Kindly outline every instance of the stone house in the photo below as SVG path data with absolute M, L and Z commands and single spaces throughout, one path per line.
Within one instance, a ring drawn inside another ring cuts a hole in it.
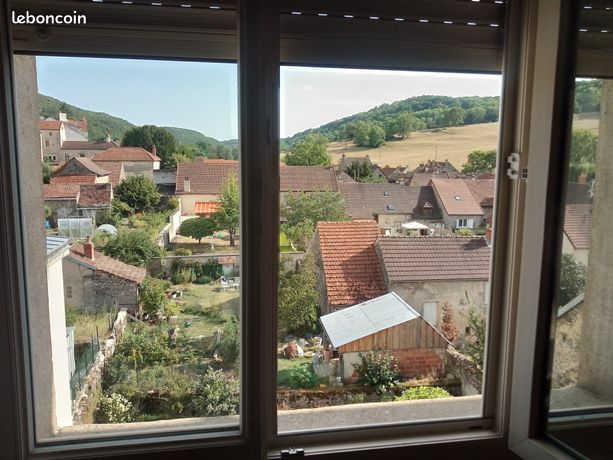
M 387 290 L 396 293 L 435 327 L 441 327 L 442 305 L 447 301 L 454 308 L 456 324 L 461 336 L 467 332 L 467 323 L 466 316 L 469 305 L 467 298 L 477 306 L 485 309 L 489 302 L 490 248 L 484 237 L 457 237 L 379 237 L 375 245 Z
M 338 188 L 344 200 L 346 211 L 354 220 L 375 219 L 382 234 L 393 235 L 399 235 L 403 234 L 402 224 L 417 220 L 426 224 L 436 225 L 442 223 L 441 215 L 431 186 L 418 187 L 407 187 L 403 185 L 395 184 L 360 183 L 341 183 Z
M 388 352 L 397 359 L 401 375 L 406 378 L 441 377 L 445 375 L 445 351 L 450 344 L 441 334 L 407 303 L 395 293 L 391 292 L 356 305 L 325 315 L 320 318 L 324 333 L 325 345 L 331 345 L 339 354 L 341 368 L 340 373 L 345 382 L 355 382 L 359 377 L 353 365 L 361 362 L 360 354 L 369 351 L 377 351 Z
M 39 121 L 41 156 L 41 160 L 44 160 L 56 163 L 64 160 L 62 151 L 62 147 L 66 141 L 88 141 L 88 125 L 86 119 L 80 120 L 70 120 L 65 113 L 60 112 L 57 120 L 50 118 L 43 119 Z
M 112 183 L 87 183 L 81 184 L 77 183 L 43 184 L 43 196 L 45 205 L 49 207 L 51 211 L 51 215 L 50 219 L 52 227 L 56 228 L 58 219 L 77 217 L 87 217 L 95 219 L 98 212 L 106 209 L 110 209 L 113 197 Z
M 110 180 L 110 172 L 92 161 L 91 159 L 84 157 L 75 157 L 64 163 L 55 170 L 51 175 L 50 184 L 74 184 L 97 183 L 108 183 Z
M 319 307 L 322 315 L 357 304 L 382 295 L 387 291 L 375 250 L 374 244 L 380 233 L 377 223 L 373 220 L 346 222 L 318 222 L 315 235 L 308 250 L 314 254 L 317 270 L 317 287 L 319 294 Z
M 198 158 L 194 162 L 178 164 L 176 175 L 176 195 L 180 198 L 182 213 L 186 215 L 208 215 L 216 209 L 221 187 L 231 174 L 238 176 L 238 161 Z M 280 190 L 282 194 L 292 191 L 298 192 L 337 191 L 338 187 L 333 169 L 319 166 L 294 166 L 280 165 Z
M 587 266 L 591 244 L 592 220 L 592 204 L 567 204 L 565 208 L 563 232 L 562 251 L 563 254 L 570 254 L 574 256 L 576 260 Z
M 137 174 L 147 174 L 152 178 L 154 170 L 160 169 L 160 165 L 161 159 L 157 156 L 155 146 L 153 146 L 152 153 L 140 147 L 113 147 L 99 153 L 92 157 L 93 161 L 103 167 L 108 163 L 122 163 L 126 176 Z
M 442 213 L 442 219 L 447 229 L 472 229 L 481 228 L 485 222 L 483 210 L 468 187 L 463 179 L 443 179 L 434 177 L 430 182 L 434 190 L 437 203 Z
M 492 217 L 495 192 L 495 179 L 463 179 L 465 183 L 483 212 L 483 219 L 487 221 Z
M 116 142 L 111 140 L 109 136 L 103 141 L 97 141 L 89 140 L 85 141 L 81 140 L 67 141 L 63 142 L 60 151 L 62 160 L 67 161 L 72 158 L 79 157 L 85 157 L 90 158 L 102 152 L 111 148 L 117 148 L 121 146 Z
M 65 258 L 63 264 L 63 272 L 66 304 L 72 305 L 90 311 L 97 311 L 105 307 L 114 306 L 127 309 L 133 312 L 139 312 L 139 287 L 142 283 L 146 275 L 146 269 L 127 264 L 95 251 L 93 242 L 89 241 L 84 244 L 75 244 L 70 248 L 70 252 Z

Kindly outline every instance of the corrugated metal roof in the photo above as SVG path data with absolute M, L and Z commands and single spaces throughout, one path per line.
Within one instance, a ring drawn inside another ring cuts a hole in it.
M 68 249 L 69 238 L 49 236 L 48 235 L 46 239 L 47 253 L 48 258 L 58 251 L 62 249 Z
M 343 345 L 391 327 L 421 317 L 416 311 L 396 294 L 393 292 L 321 317 L 322 324 L 333 346 L 337 348 Z

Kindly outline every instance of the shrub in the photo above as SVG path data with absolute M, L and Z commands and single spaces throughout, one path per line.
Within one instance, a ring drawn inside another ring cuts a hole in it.
M 170 364 L 177 361 L 176 353 L 169 347 L 167 331 L 159 327 L 143 326 L 139 326 L 125 333 L 115 352 L 111 361 L 117 360 L 124 360 L 128 362 L 132 368 L 141 368 L 145 366 L 160 364 Z
M 474 363 L 476 364 L 479 369 L 483 369 L 485 350 L 486 318 L 481 309 L 477 307 L 473 301 L 466 295 L 468 306 L 468 313 L 466 317 L 470 332 L 466 334 L 465 341 L 462 347 L 462 353 Z
M 153 316 L 160 315 L 166 308 L 169 302 L 165 290 L 163 282 L 154 278 L 146 277 L 140 288 L 139 293 L 140 300 L 143 307 L 143 312 Z
M 142 267 L 146 267 L 152 258 L 160 256 L 162 252 L 158 246 L 152 241 L 147 233 L 141 230 L 135 230 L 125 231 L 119 231 L 117 235 L 109 240 L 103 250 L 104 254 L 110 257 L 120 260 L 125 263 Z
M 360 375 L 359 382 L 374 389 L 378 393 L 383 393 L 392 389 L 398 385 L 398 380 L 400 372 L 398 364 L 396 359 L 388 353 L 378 353 L 374 351 L 370 351 L 359 355 L 362 362 L 353 366 Z
M 121 221 L 121 217 L 119 213 L 115 213 L 110 209 L 105 209 L 97 213 L 96 220 L 96 225 L 99 226 L 105 224 L 114 225 L 112 226 L 118 227 Z
M 236 414 L 239 401 L 239 387 L 238 382 L 232 375 L 219 370 L 214 370 L 209 368 L 205 374 L 201 376 L 195 390 L 195 394 L 193 401 L 196 416 L 205 416 L 203 417 L 232 415 Z
M 232 317 L 226 321 L 222 333 L 222 338 L 219 345 L 219 352 L 223 359 L 224 363 L 228 366 L 234 366 L 239 358 L 240 352 L 240 333 L 238 321 L 235 317 Z
M 582 263 L 576 260 L 574 256 L 570 254 L 563 254 L 561 261 L 560 284 L 559 305 L 563 306 L 585 291 L 586 276 L 587 270 L 586 266 Z
M 204 284 L 209 284 L 213 281 L 209 276 L 203 275 L 202 275 L 195 280 L 194 283 L 203 285 Z
M 431 399 L 451 397 L 450 393 L 444 389 L 439 387 L 433 387 L 422 386 L 418 387 L 410 388 L 402 392 L 402 394 L 395 399 L 400 400 L 408 400 Z
M 133 408 L 132 403 L 128 401 L 122 394 L 113 393 L 109 396 L 103 396 L 99 401 L 96 419 L 97 423 L 125 423 L 133 421 Z
M 180 248 L 175 250 L 175 255 L 180 256 L 190 256 L 192 255 L 192 251 L 190 249 L 184 248 Z
M 148 211 L 160 201 L 160 195 L 154 182 L 146 176 L 140 175 L 135 175 L 124 179 L 114 190 L 116 197 L 123 202 L 128 204 L 131 208 L 139 212 Z
M 134 209 L 126 203 L 122 201 L 115 197 L 112 201 L 112 213 L 115 214 L 126 217 L 134 214 Z
M 223 274 L 222 266 L 215 261 L 210 260 L 201 266 L 202 274 L 207 276 L 214 280 L 220 278 Z
M 171 273 L 171 282 L 174 284 L 189 284 L 193 282 L 195 278 L 195 275 L 193 269 L 189 267 L 185 267 Z
M 289 370 L 288 377 L 288 383 L 290 387 L 297 388 L 311 388 L 315 387 L 316 383 L 316 377 L 312 369 L 312 365 L 306 364 L 308 365 L 303 365 L 294 367 Z
M 293 333 L 300 336 L 307 331 L 311 331 L 316 327 L 318 315 L 318 298 L 316 268 L 314 258 L 306 255 L 300 267 L 296 272 L 288 271 L 281 274 L 279 282 L 279 305 L 278 310 L 279 322 L 282 327 L 287 329 L 289 333 Z

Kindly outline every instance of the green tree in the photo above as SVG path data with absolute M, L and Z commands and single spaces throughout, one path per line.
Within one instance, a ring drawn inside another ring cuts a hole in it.
M 143 312 L 153 317 L 162 315 L 165 310 L 169 300 L 166 294 L 164 283 L 160 280 L 147 276 L 139 289 L 139 296 L 140 302 L 143 308 Z
M 196 239 L 200 244 L 202 239 L 213 234 L 216 230 L 216 224 L 213 219 L 204 217 L 196 217 L 198 218 L 189 219 L 182 222 L 179 228 L 178 233 L 181 235 L 190 237 Z
M 228 232 L 230 239 L 230 246 L 234 247 L 235 243 L 234 239 L 239 227 L 240 222 L 239 201 L 239 191 L 237 178 L 235 174 L 230 174 L 221 186 L 219 202 L 220 204 L 219 209 L 212 216 L 216 230 L 223 230 Z
M 563 306 L 585 291 L 585 287 L 587 270 L 586 266 L 580 262 L 571 254 L 563 254 L 561 260 L 560 283 L 559 305 Z
M 170 156 L 170 157 L 167 162 L 166 161 L 165 167 L 171 169 L 176 169 L 178 164 L 181 163 L 188 163 L 192 161 L 192 158 L 184 154 L 180 153 L 175 153 Z
M 279 322 L 281 326 L 287 329 L 289 333 L 295 334 L 301 336 L 306 332 L 314 329 L 318 318 L 318 295 L 315 263 L 312 256 L 307 255 L 296 272 L 291 271 L 287 271 L 281 274 L 279 282 L 279 304 L 278 308 Z
M 330 191 L 308 193 L 302 192 L 290 192 L 286 194 L 281 206 L 281 214 L 286 220 L 286 226 L 291 228 L 302 222 L 309 222 L 313 229 L 318 221 L 343 221 L 348 219 L 345 209 L 342 197 L 339 193 Z
M 373 148 L 377 148 L 385 143 L 386 133 L 384 129 L 380 126 L 376 124 L 371 124 L 369 128 L 368 135 L 368 146 Z
M 219 353 L 223 359 L 224 362 L 227 367 L 234 367 L 238 360 L 240 353 L 240 331 L 239 324 L 236 317 L 232 316 L 225 323 L 222 333 L 222 338 L 219 344 Z
M 53 171 L 53 165 L 48 161 L 46 160 L 42 162 L 42 167 L 43 183 L 45 184 L 49 184 L 50 182 L 51 175 Z
M 363 121 L 359 121 L 354 124 L 353 129 L 353 139 L 357 146 L 368 146 L 369 142 L 369 137 L 370 125 Z
M 373 177 L 373 170 L 372 165 L 365 161 L 354 160 L 347 169 L 346 173 L 356 181 L 359 182 L 369 182 L 369 179 Z
M 458 107 L 452 107 L 444 111 L 444 120 L 445 126 L 459 126 L 464 124 L 464 120 L 465 112 L 462 108 Z
M 232 415 L 236 414 L 239 401 L 239 386 L 238 382 L 232 375 L 219 370 L 215 370 L 208 368 L 205 374 L 201 376 L 196 387 L 193 403 L 195 407 L 196 416 L 206 417 Z
M 578 180 L 579 175 L 583 173 L 587 175 L 588 179 L 594 178 L 596 163 L 598 140 L 598 136 L 590 130 L 579 129 L 573 131 L 571 141 L 570 167 L 569 176 L 569 180 L 574 182 Z
M 600 111 L 600 105 L 602 86 L 602 80 L 588 80 L 586 81 L 580 81 L 576 82 L 575 94 L 574 111 L 575 113 L 598 112 Z
M 153 242 L 152 242 L 148 233 L 142 230 L 120 230 L 117 235 L 108 241 L 103 249 L 103 253 L 108 256 L 119 260 L 125 263 L 142 267 L 146 267 L 153 258 L 161 256 L 161 249 Z
M 411 132 L 417 130 L 419 125 L 419 121 L 409 113 L 405 112 L 400 114 L 395 118 L 396 134 L 400 135 L 401 138 L 404 138 L 410 135 Z
M 463 166 L 462 173 L 470 173 L 487 172 L 495 169 L 497 154 L 496 150 L 476 150 L 469 153 L 467 161 Z
M 287 165 L 316 166 L 329 166 L 331 162 L 331 158 L 327 151 L 327 138 L 320 135 L 309 135 L 297 141 L 290 147 L 290 151 L 285 155 L 285 162 Z
M 464 343 L 462 347 L 462 353 L 468 357 L 479 369 L 483 369 L 485 350 L 486 317 L 483 313 L 466 294 L 466 298 L 469 306 L 466 317 L 469 329 L 470 332 L 466 335 Z
M 67 116 L 69 118 L 73 116 L 73 112 L 69 105 L 64 101 L 63 100 L 59 108 L 59 112 L 65 113 Z
M 160 195 L 154 182 L 146 176 L 140 175 L 135 175 L 127 178 L 120 183 L 115 189 L 115 196 L 121 201 L 125 203 L 138 212 L 150 211 L 160 200 Z
M 163 166 L 166 167 L 170 160 L 171 156 L 175 151 L 177 147 L 177 143 L 175 137 L 166 129 L 152 125 L 146 125 L 139 127 L 135 127 L 127 131 L 124 135 L 122 142 L 122 146 L 140 147 L 151 152 L 155 144 L 157 154 L 162 160 Z

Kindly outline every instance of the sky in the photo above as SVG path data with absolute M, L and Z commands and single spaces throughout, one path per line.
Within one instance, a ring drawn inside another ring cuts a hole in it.
M 37 67 L 39 92 L 84 109 L 103 112 L 125 119 L 136 125 L 150 124 L 194 129 L 219 140 L 236 139 L 238 130 L 237 89 L 237 69 L 235 64 L 96 58 L 52 57 L 37 57 Z M 498 96 L 501 90 L 501 77 L 496 75 L 479 75 L 439 73 L 292 67 L 283 67 L 281 71 L 281 136 L 285 137 L 379 105 L 420 95 L 475 96 Z

